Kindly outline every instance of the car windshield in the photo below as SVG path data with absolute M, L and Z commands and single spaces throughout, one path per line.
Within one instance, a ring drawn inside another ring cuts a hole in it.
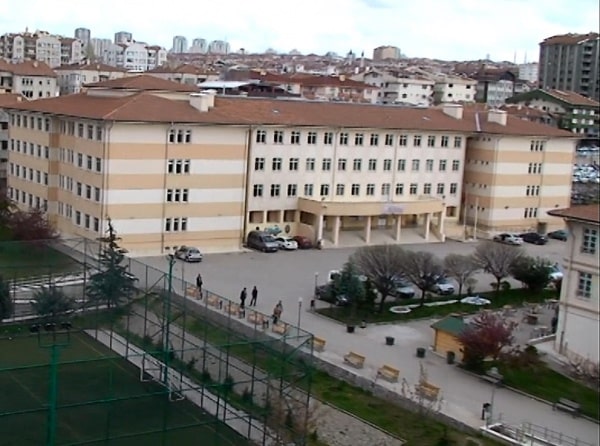
M 188 252 L 191 254 L 198 254 L 201 252 L 196 248 L 188 248 Z
M 267 243 L 272 243 L 276 242 L 276 239 L 271 235 L 267 235 L 263 236 L 263 241 Z

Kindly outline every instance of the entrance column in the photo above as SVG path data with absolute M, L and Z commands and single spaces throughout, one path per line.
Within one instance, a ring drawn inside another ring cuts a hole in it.
M 340 229 L 341 217 L 339 216 L 335 216 L 334 218 L 333 233 L 333 245 L 337 247 L 339 240 L 339 233 Z
M 371 230 L 371 216 L 367 216 L 366 218 L 365 227 L 364 239 L 366 244 L 370 244 Z
M 318 214 L 317 217 L 317 232 L 316 230 L 317 238 L 317 242 L 323 239 L 323 234 L 324 218 L 323 214 Z
M 444 230 L 445 216 L 445 212 L 443 211 L 441 211 L 438 216 L 438 228 L 439 234 L 441 239 L 444 239 Z
M 428 241 L 429 239 L 430 232 L 431 220 L 432 215 L 431 213 L 427 213 L 426 215 L 425 222 L 425 240 Z
M 396 218 L 395 225 L 395 241 L 398 242 L 400 241 L 401 234 L 402 216 L 400 215 L 398 215 L 394 218 Z

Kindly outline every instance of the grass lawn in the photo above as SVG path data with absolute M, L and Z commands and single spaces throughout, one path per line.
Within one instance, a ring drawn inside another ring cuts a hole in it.
M 81 265 L 69 257 L 47 246 L 30 246 L 13 242 L 0 242 L 0 275 L 7 279 L 41 276 L 42 275 L 62 273 L 77 271 L 81 270 Z
M 413 308 L 410 313 L 402 314 L 396 314 L 389 311 L 390 307 L 421 303 L 419 299 L 404 299 L 391 301 L 385 304 L 385 310 L 381 313 L 358 311 L 358 320 L 364 319 L 371 323 L 409 320 L 438 317 L 442 317 L 452 313 L 477 313 L 481 307 L 458 303 L 439 306 Z M 479 294 L 480 296 L 489 299 L 492 303 L 484 308 L 500 308 L 506 305 L 518 306 L 525 302 L 537 303 L 543 302 L 547 299 L 556 298 L 556 290 L 546 290 L 537 294 L 533 294 L 525 289 L 512 289 L 505 291 L 501 291 L 498 297 L 492 292 Z M 350 319 L 351 309 L 347 307 L 333 307 L 318 309 L 317 312 L 322 315 L 344 323 Z M 459 299 L 456 295 L 440 298 L 434 300 L 441 301 Z
M 225 446 L 249 445 L 247 441 L 188 401 L 169 402 L 164 388 L 153 382 L 140 382 L 137 368 L 85 334 L 73 332 L 69 345 L 61 350 L 58 377 L 57 444 L 65 445 L 96 442 L 120 446 L 179 445 L 195 444 L 201 439 L 201 444 Z M 38 446 L 46 443 L 49 390 L 49 363 L 50 351 L 39 347 L 37 336 L 23 336 L 0 340 L 0 387 L 2 394 L 0 401 L 0 439 L 3 446 Z

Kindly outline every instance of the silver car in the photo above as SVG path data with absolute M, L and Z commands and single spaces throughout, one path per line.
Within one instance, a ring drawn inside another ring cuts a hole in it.
M 175 255 L 176 258 L 183 260 L 187 262 L 201 262 L 203 259 L 203 255 L 198 248 L 185 246 L 181 246 L 176 250 Z

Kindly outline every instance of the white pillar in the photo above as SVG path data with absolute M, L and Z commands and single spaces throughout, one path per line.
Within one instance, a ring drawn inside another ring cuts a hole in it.
M 323 239 L 323 233 L 324 219 L 323 214 L 318 214 L 317 217 L 317 241 L 318 241 Z
M 402 217 L 401 215 L 397 215 L 396 217 L 395 226 L 395 237 L 394 237 L 396 242 L 399 242 L 401 237 L 401 231 Z
M 333 245 L 337 247 L 339 240 L 339 235 L 341 219 L 339 215 L 334 217 L 333 236 Z
M 427 213 L 426 215 L 425 222 L 425 240 L 428 241 L 429 239 L 431 222 L 431 218 L 432 214 L 431 213 Z
M 371 216 L 367 216 L 366 218 L 365 227 L 364 239 L 366 244 L 370 244 L 371 230 Z
M 445 210 L 444 210 L 440 212 L 438 218 L 438 230 L 440 234 L 440 237 L 443 238 L 444 231 L 445 215 Z

